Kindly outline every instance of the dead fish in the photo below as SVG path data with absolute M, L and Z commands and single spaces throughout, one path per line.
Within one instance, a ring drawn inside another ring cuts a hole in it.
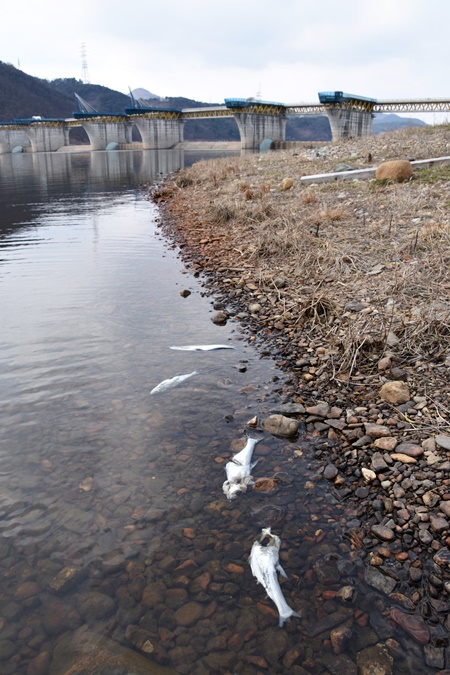
M 229 500 L 235 498 L 239 492 L 246 492 L 248 485 L 253 484 L 253 479 L 251 472 L 257 461 L 252 462 L 253 451 L 255 446 L 263 437 L 251 436 L 247 435 L 247 442 L 244 448 L 232 457 L 232 459 L 226 464 L 225 469 L 227 475 L 227 479 L 223 484 L 223 490 Z
M 159 383 L 156 387 L 151 390 L 150 394 L 160 393 L 168 389 L 176 386 L 187 379 L 199 373 L 197 371 L 193 371 L 193 372 L 186 374 L 175 376 L 171 378 L 165 380 Z
M 277 571 L 287 579 L 287 576 L 279 562 L 279 551 L 281 542 L 279 537 L 271 533 L 271 527 L 263 528 L 260 539 L 254 542 L 249 559 L 252 573 L 265 589 L 267 594 L 277 607 L 279 614 L 279 626 L 282 627 L 284 623 L 292 616 L 301 618 L 299 613 L 289 607 L 284 597 L 279 584 L 277 575 Z M 265 538 L 270 538 L 266 546 L 262 544 Z
M 234 349 L 236 348 L 230 345 L 216 344 L 210 345 L 198 345 L 176 346 L 172 346 L 169 348 L 173 350 L 194 351 L 208 351 L 226 349 Z

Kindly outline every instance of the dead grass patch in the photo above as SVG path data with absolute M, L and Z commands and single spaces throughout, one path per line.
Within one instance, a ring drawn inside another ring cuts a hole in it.
M 450 297 L 450 169 L 446 167 L 423 171 L 407 183 L 381 186 L 372 181 L 320 183 L 305 190 L 279 191 L 269 186 L 279 184 L 283 177 L 319 173 L 332 170 L 343 157 L 351 157 L 354 167 L 365 166 L 369 152 L 374 163 L 409 156 L 419 159 L 450 154 L 450 127 L 440 128 L 413 129 L 361 139 L 350 139 L 346 144 L 321 146 L 319 156 L 314 148 L 306 148 L 295 156 L 289 150 L 246 156 L 236 161 L 227 159 L 201 162 L 177 175 L 175 188 L 160 192 L 166 198 L 177 198 L 180 185 L 185 196 L 183 218 L 194 218 L 197 229 L 205 228 L 211 234 L 218 225 L 226 225 L 232 246 L 225 251 L 216 250 L 218 265 L 222 254 L 230 266 L 241 267 L 244 256 L 249 275 L 257 284 L 263 275 L 282 275 L 289 281 L 285 289 L 276 292 L 270 304 L 274 314 L 283 314 L 289 304 L 295 330 L 315 331 L 336 348 L 336 372 L 352 372 L 359 367 L 373 367 L 373 359 L 385 351 L 390 330 L 399 336 L 399 344 L 393 349 L 400 358 L 439 358 L 439 341 L 448 343 L 450 319 L 446 298 Z M 342 309 L 355 298 L 367 304 L 367 312 L 353 314 Z M 435 303 L 436 297 L 444 302 L 444 310 Z M 312 294 L 305 296 L 304 287 L 313 288 Z

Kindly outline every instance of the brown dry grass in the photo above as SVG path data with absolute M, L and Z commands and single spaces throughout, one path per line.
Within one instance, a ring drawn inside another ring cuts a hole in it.
M 295 342 L 306 331 L 323 340 L 336 352 L 335 372 L 355 372 L 390 350 L 402 363 L 450 358 L 450 171 L 442 167 L 419 172 L 406 184 L 381 185 L 370 181 L 319 183 L 304 188 L 299 176 L 330 171 L 342 160 L 357 168 L 366 168 L 369 152 L 375 165 L 385 160 L 411 158 L 417 159 L 450 155 L 450 125 L 423 129 L 413 129 L 323 146 L 316 150 L 310 148 L 202 162 L 177 174 L 174 180 L 176 193 L 182 192 L 183 219 L 208 236 L 221 231 L 232 245 L 215 252 L 217 263 L 237 269 L 245 262 L 246 272 L 232 281 L 235 285 L 256 282 L 259 290 L 253 294 L 265 308 L 265 328 L 271 330 L 280 316 Z M 285 278 L 288 286 L 275 293 L 271 282 L 276 274 Z M 295 181 L 291 190 L 281 190 L 281 181 L 288 176 Z M 347 307 L 352 300 L 365 304 L 363 311 L 355 312 Z M 388 345 L 393 336 L 399 340 L 395 346 Z M 188 225 L 184 234 L 189 242 Z

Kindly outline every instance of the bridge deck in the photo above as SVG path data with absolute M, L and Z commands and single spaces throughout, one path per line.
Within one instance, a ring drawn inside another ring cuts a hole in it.
M 140 115 L 138 110 L 133 114 L 109 114 L 75 115 L 76 118 L 82 117 L 85 121 L 94 121 L 112 123 L 132 122 L 134 117 L 138 116 L 154 118 L 186 119 L 197 118 L 232 117 L 234 113 L 246 111 L 251 113 L 262 114 L 314 115 L 324 115 L 329 107 L 337 104 L 308 103 L 270 104 L 264 101 L 262 105 L 255 105 L 255 101 L 248 100 L 248 108 L 239 107 L 239 109 L 225 106 L 211 106 L 195 108 L 187 108 L 176 111 L 160 109 L 144 110 Z M 430 98 L 426 99 L 419 99 L 377 100 L 368 108 L 363 108 L 367 112 L 381 113 L 442 112 L 450 112 L 450 99 Z M 72 126 L 80 126 L 83 120 L 70 118 L 65 120 L 40 118 L 32 118 L 25 120 L 15 120 L 11 122 L 0 122 L 0 128 L 13 130 L 29 126 L 45 126 L 49 127 Z

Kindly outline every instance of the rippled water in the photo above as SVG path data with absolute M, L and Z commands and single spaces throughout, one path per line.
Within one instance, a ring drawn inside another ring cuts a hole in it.
M 424 668 L 420 647 L 398 634 L 386 618 L 383 597 L 361 581 L 361 568 L 340 528 L 346 507 L 318 479 L 313 447 L 268 436 L 257 446 L 255 476 L 280 478 L 277 492 L 269 495 L 252 491 L 229 503 L 222 494 L 225 461 L 246 443 L 242 431 L 252 415 L 265 416 L 278 401 L 283 378 L 269 359 L 260 359 L 233 321 L 223 328 L 211 323 L 212 304 L 198 280 L 185 271 L 178 256 L 158 234 L 158 213 L 140 188 L 193 159 L 178 152 L 110 153 L 0 156 L 0 596 L 0 673 L 62 674 L 94 646 L 86 672 L 155 672 L 159 663 L 178 673 L 352 673 L 357 653 L 392 636 L 398 641 L 397 672 L 410 672 L 411 662 Z M 247 560 L 253 541 L 268 524 L 282 537 L 281 561 L 290 579 L 282 585 L 288 602 L 304 616 L 277 629 L 277 612 L 249 571 Z M 150 391 L 163 379 L 195 371 L 199 372 L 175 388 L 151 396 Z M 173 351 L 171 345 L 226 343 L 235 349 L 207 352 Z M 348 623 L 351 634 L 337 652 L 330 641 L 330 630 Z M 356 599 L 346 606 L 335 594 L 346 585 L 354 589 Z M 121 667 L 107 665 L 108 657 L 117 647 Z

